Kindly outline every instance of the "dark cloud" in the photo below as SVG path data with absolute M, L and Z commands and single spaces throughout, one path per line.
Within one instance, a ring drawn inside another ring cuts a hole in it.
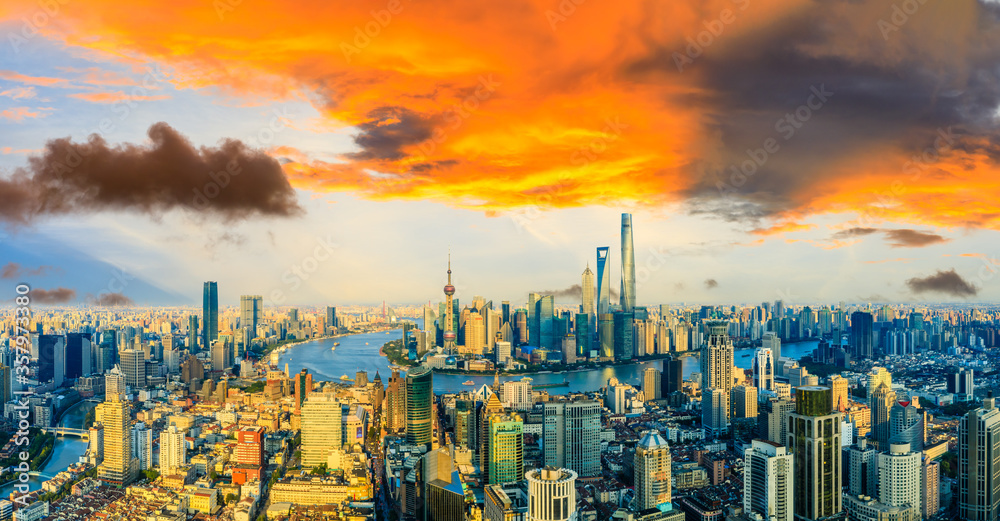
M 34 288 L 29 292 L 29 296 L 32 302 L 43 304 L 62 304 L 76 299 L 76 291 L 72 289 L 61 287 L 55 289 L 49 290 L 38 288 Z
M 846 239 L 865 236 L 881 231 L 876 228 L 855 227 L 839 231 L 833 234 L 832 239 Z
M 88 301 L 91 305 L 104 307 L 129 306 L 134 304 L 133 300 L 121 293 L 102 293 L 97 296 L 88 295 Z
M 407 108 L 399 106 L 384 106 L 367 113 L 368 121 L 357 125 L 359 132 L 354 138 L 354 142 L 363 150 L 347 155 L 354 160 L 387 160 L 394 161 L 407 157 L 402 149 L 407 146 L 416 145 L 429 139 L 434 129 L 433 119 L 419 114 Z M 431 164 L 420 164 L 421 169 L 433 168 Z
M 238 140 L 225 139 L 216 147 L 196 147 L 170 126 L 161 122 L 148 129 L 149 145 L 123 144 L 112 146 L 94 133 L 87 142 L 74 142 L 67 138 L 50 140 L 40 155 L 31 157 L 27 167 L 17 169 L 12 176 L 0 179 L 0 219 L 14 224 L 28 224 L 40 216 L 115 210 L 139 212 L 156 216 L 170 210 L 181 209 L 220 216 L 228 220 L 249 218 L 255 216 L 294 216 L 303 212 L 296 199 L 296 195 L 278 162 L 262 151 L 253 149 Z
M 947 242 L 950 240 L 940 235 L 932 233 L 909 229 L 899 229 L 895 230 L 886 230 L 886 236 L 888 241 L 893 248 L 904 247 L 922 247 Z
M 829 192 L 821 188 L 848 159 L 865 156 L 875 150 L 896 150 L 908 157 L 932 146 L 942 130 L 954 127 L 957 140 L 951 148 L 982 153 L 994 161 L 999 159 L 997 126 L 990 120 L 1000 102 L 1000 82 L 994 66 L 1000 61 L 1000 30 L 995 9 L 975 0 L 922 4 L 906 23 L 883 34 L 880 23 L 893 17 L 896 0 L 815 0 L 812 8 L 787 11 L 783 16 L 766 19 L 755 17 L 756 26 L 722 34 L 682 72 L 677 70 L 676 52 L 684 53 L 686 42 L 667 34 L 640 33 L 648 49 L 618 69 L 624 80 L 653 85 L 691 81 L 697 87 L 682 95 L 670 95 L 669 102 L 681 101 L 715 116 L 707 121 L 703 158 L 688 169 L 691 180 L 684 192 L 690 213 L 710 213 L 731 221 L 753 221 L 791 211 L 816 211 L 814 203 Z M 779 149 L 756 160 L 747 151 L 757 152 L 767 139 L 774 139 Z M 752 173 L 731 179 L 732 167 L 750 161 Z M 898 181 L 911 181 L 901 162 L 898 166 Z M 737 16 L 755 16 L 751 4 L 744 13 L 736 7 Z M 803 117 L 790 124 L 786 118 L 799 112 Z M 872 204 L 879 202 L 878 193 L 871 191 Z M 927 170 L 922 181 L 936 174 Z M 706 205 L 705 200 L 724 201 Z M 719 189 L 722 182 L 731 190 Z
M 714 279 L 710 278 L 705 280 L 704 283 L 705 288 L 708 290 L 714 289 L 718 287 L 719 283 Z
M 965 280 L 953 269 L 946 271 L 938 270 L 935 274 L 920 278 L 918 277 L 909 279 L 905 282 L 912 292 L 918 294 L 930 292 L 943 294 L 956 297 L 971 297 L 978 294 L 978 289 L 973 285 Z
M 53 267 L 44 265 L 34 269 L 24 268 L 18 263 L 13 262 L 9 262 L 0 269 L 0 279 L 11 279 L 19 277 L 28 277 L 45 275 L 47 273 L 53 270 Z
M 582 286 L 578 284 L 575 284 L 566 288 L 558 290 L 553 290 L 533 291 L 533 292 L 543 296 L 552 295 L 555 299 L 582 300 Z M 618 292 L 612 288 L 609 293 L 612 300 L 618 299 Z M 597 297 L 595 287 L 595 299 Z

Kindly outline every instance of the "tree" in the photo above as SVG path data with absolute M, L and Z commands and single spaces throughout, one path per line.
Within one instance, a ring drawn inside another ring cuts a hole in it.
M 219 476 L 217 472 L 213 469 L 212 469 L 209 474 L 210 481 L 213 481 L 211 482 L 217 481 Z
M 149 482 L 153 482 L 160 476 L 159 472 L 153 469 L 148 469 L 143 472 L 146 478 Z
M 310 473 L 313 475 L 325 476 L 328 471 L 327 465 L 325 462 L 312 468 Z
M 231 493 L 230 493 L 225 496 L 224 500 L 224 504 L 226 505 L 230 505 L 231 504 L 239 499 L 235 494 Z

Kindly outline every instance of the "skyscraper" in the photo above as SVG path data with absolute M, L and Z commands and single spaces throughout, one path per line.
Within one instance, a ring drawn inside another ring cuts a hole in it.
M 340 450 L 342 446 L 342 406 L 333 393 L 319 392 L 310 394 L 301 407 L 301 463 L 304 468 L 310 468 L 318 466 L 327 462 L 331 450 Z
M 774 371 L 775 365 L 772 351 L 769 348 L 763 347 L 756 351 L 753 363 L 753 370 L 754 386 L 760 391 L 774 391 Z
M 179 430 L 175 424 L 171 424 L 167 429 L 160 434 L 159 443 L 159 471 L 162 476 L 171 476 L 177 473 L 179 469 L 185 465 L 186 459 L 186 451 L 185 432 Z
M 828 378 L 832 393 L 833 408 L 844 413 L 850 404 L 849 395 L 849 383 L 847 379 L 839 375 L 833 375 Z
M 781 352 L 781 340 L 775 332 L 765 332 L 762 338 L 762 349 L 767 349 L 771 351 L 774 365 L 776 368 L 780 364 Z
M 595 314 L 595 288 L 594 273 L 590 270 L 588 262 L 585 270 L 582 275 L 581 285 L 582 291 L 581 312 L 589 317 L 593 317 Z
M 610 269 L 608 262 L 609 247 L 597 247 L 597 311 L 598 315 L 610 313 Z
M 217 282 L 210 281 L 204 283 L 203 290 L 203 313 L 202 317 L 203 337 L 202 344 L 204 348 L 208 349 L 212 346 L 212 342 L 218 338 L 219 329 L 218 320 L 218 291 Z
M 738 386 L 733 388 L 732 392 L 733 410 L 733 414 L 735 418 L 756 418 L 758 413 L 758 389 L 753 386 Z
M 119 352 L 121 363 L 121 368 L 125 378 L 125 383 L 134 389 L 140 389 L 146 387 L 146 371 L 144 355 L 142 351 L 127 349 Z
M 1000 513 L 1000 453 L 1000 411 L 996 407 L 994 397 L 984 398 L 982 406 L 967 413 L 960 421 L 958 441 L 959 518 L 966 521 L 995 521 Z
M 889 410 L 889 433 L 888 444 L 893 445 L 907 444 L 912 451 L 923 452 L 926 435 L 925 417 L 926 413 L 917 405 L 916 401 L 909 398 L 903 397 L 896 400 Z
M 892 406 L 896 403 L 896 393 L 889 388 L 884 382 L 880 382 L 870 395 L 869 402 L 871 420 L 872 436 L 881 451 L 887 449 L 890 436 L 890 414 Z
M 419 367 L 410 370 L 406 375 L 405 380 L 406 406 L 406 441 L 411 444 L 428 445 L 432 442 L 433 386 L 433 373 L 429 368 Z
M 452 272 L 450 264 L 450 252 L 448 258 L 447 283 L 444 287 L 445 301 L 445 312 L 443 317 L 444 321 L 442 325 L 444 331 L 443 337 L 445 352 L 451 354 L 455 352 L 455 342 L 457 338 L 454 321 L 454 310 L 453 297 L 455 293 L 455 286 L 452 285 L 451 276 Z
M 847 450 L 848 481 L 847 485 L 849 494 L 855 496 L 864 496 L 877 497 L 878 467 L 876 459 L 878 450 L 869 444 L 867 438 L 859 438 L 856 443 Z
M 575 485 L 577 474 L 572 470 L 547 466 L 529 471 L 524 477 L 528 482 L 528 510 L 525 517 L 525 521 L 568 521 L 576 510 L 576 492 Z
M 519 482 L 524 474 L 523 435 L 523 420 L 516 414 L 495 414 L 489 418 L 489 451 L 490 459 L 488 479 L 489 484 L 498 484 Z
M 480 405 L 477 412 L 477 428 L 478 454 L 481 471 L 483 476 L 488 479 L 489 475 L 490 457 L 490 418 L 495 415 L 503 413 L 503 407 L 496 392 L 491 392 L 485 402 Z
M 972 369 L 959 368 L 955 368 L 950 370 L 946 377 L 946 389 L 948 393 L 954 394 L 956 400 L 969 401 L 974 399 L 974 373 Z
M 806 520 L 819 520 L 841 512 L 841 428 L 842 415 L 838 412 L 832 412 L 832 397 L 829 387 L 807 386 L 797 389 L 796 411 L 789 415 L 789 428 L 786 445 L 792 452 L 794 459 L 794 509 L 796 518 Z
M 643 381 L 642 390 L 646 401 L 655 400 L 661 398 L 661 372 L 655 368 L 651 367 L 647 367 L 643 373 Z
M 637 444 L 634 459 L 634 467 L 635 511 L 646 510 L 671 501 L 671 455 L 669 446 L 667 442 L 658 431 L 652 430 L 644 433 Z
M 614 357 L 615 361 L 619 361 L 630 360 L 636 357 L 635 348 L 634 330 L 633 327 L 634 315 L 632 312 L 620 311 L 613 312 L 613 331 Z
M 132 456 L 131 423 L 131 414 L 129 404 L 119 394 L 109 394 L 104 401 L 96 407 L 95 416 L 96 421 L 104 426 L 104 458 L 98 469 L 98 478 L 109 485 L 121 487 L 126 486 L 133 480 L 136 469 Z
M 621 224 L 621 250 L 622 264 L 620 300 L 622 309 L 627 312 L 631 312 L 635 308 L 636 302 L 636 289 L 635 266 L 632 225 L 632 218 L 631 214 L 623 213 Z
M 302 407 L 312 390 L 313 384 L 312 375 L 308 373 L 307 369 L 303 368 L 300 373 L 296 374 L 293 380 L 293 389 L 295 408 L 295 412 L 300 412 Z
M 188 349 L 191 354 L 195 354 L 199 352 L 198 343 L 198 318 L 195 314 L 188 317 L 188 326 L 187 335 Z
M 914 512 L 914 519 L 922 518 L 921 498 L 922 494 L 921 485 L 921 469 L 922 453 L 918 451 L 913 451 L 908 444 L 890 444 L 888 453 L 881 453 L 876 456 L 879 475 L 879 502 L 887 506 L 896 507 L 909 506 Z
M 332 306 L 328 306 L 325 308 L 326 322 L 326 328 L 333 328 L 334 332 L 336 332 L 336 330 L 339 325 L 338 323 L 336 307 Z M 425 310 L 424 312 L 426 317 L 427 310 L 433 313 L 429 306 L 425 306 Z M 425 324 L 424 328 L 427 329 L 428 324 L 425 320 Z
M 586 400 L 576 400 L 567 402 L 545 401 L 544 410 L 543 443 L 544 451 L 544 462 L 545 466 L 564 467 L 572 470 L 580 476 L 591 477 L 600 475 L 601 469 L 600 453 L 601 405 L 597 402 Z
M 733 345 L 728 333 L 728 322 L 721 320 L 711 320 L 706 322 L 707 344 L 701 357 L 702 389 L 703 424 L 717 434 L 723 432 L 728 426 L 728 421 L 730 414 L 731 391 L 733 386 Z M 720 418 L 726 421 L 719 424 Z M 712 391 L 720 391 L 714 395 Z
M 240 320 L 240 328 L 245 332 L 244 337 L 245 347 L 247 338 L 251 339 L 256 337 L 257 328 L 259 324 L 263 307 L 262 304 L 262 296 L 258 295 L 242 295 L 240 298 L 240 307 L 241 311 Z
M 683 365 L 681 360 L 670 358 L 664 360 L 662 364 L 661 384 L 662 388 L 661 393 L 661 397 L 666 397 L 671 393 L 681 391 L 683 386 Z
M 795 492 L 792 481 L 794 462 L 793 457 L 783 445 L 770 441 L 754 439 L 750 448 L 745 450 L 743 482 L 744 490 L 743 512 L 759 514 L 763 519 L 771 521 L 792 521 L 794 517 Z
M 851 314 L 851 334 L 850 338 L 854 356 L 858 358 L 874 358 L 874 345 L 873 318 L 870 313 L 857 311 Z

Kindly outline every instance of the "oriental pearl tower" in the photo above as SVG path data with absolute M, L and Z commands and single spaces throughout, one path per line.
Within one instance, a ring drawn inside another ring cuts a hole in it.
M 450 253 L 449 251 L 448 262 L 448 283 L 444 286 L 445 302 L 445 310 L 444 331 L 443 335 L 445 352 L 448 354 L 454 354 L 456 337 L 457 338 L 454 327 L 453 296 L 455 292 L 455 288 L 452 284 L 451 277 L 452 271 L 450 265 Z

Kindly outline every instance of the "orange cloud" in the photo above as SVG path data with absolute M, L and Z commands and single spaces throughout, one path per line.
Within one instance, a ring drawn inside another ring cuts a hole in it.
M 6 109 L 0 112 L 0 119 L 8 119 L 16 122 L 20 122 L 26 118 L 42 118 L 48 115 L 44 113 L 36 111 L 32 111 L 27 107 L 15 107 L 10 109 Z
M 68 82 L 66 79 L 51 77 L 42 77 L 30 76 L 18 73 L 14 71 L 6 70 L 0 70 L 0 79 L 29 85 L 40 86 L 67 86 Z
M 494 213 L 524 206 L 564 207 L 629 202 L 652 207 L 685 201 L 694 211 L 752 223 L 754 235 L 770 236 L 812 229 L 801 221 L 817 213 L 854 212 L 860 220 L 1000 228 L 1000 173 L 987 131 L 967 130 L 929 160 L 911 166 L 912 157 L 935 142 L 935 127 L 962 123 L 961 114 L 983 113 L 975 104 L 993 95 L 969 71 L 998 54 L 1000 38 L 981 21 L 985 8 L 970 1 L 957 6 L 927 3 L 904 29 L 884 39 L 877 22 L 892 15 L 892 0 L 834 3 L 819 11 L 811 0 L 705 0 L 697 2 L 583 2 L 568 12 L 555 0 L 514 0 L 493 5 L 447 0 L 427 4 L 405 0 L 332 4 L 263 0 L 250 5 L 181 0 L 170 5 L 144 0 L 124 6 L 110 0 L 88 0 L 87 8 L 60 12 L 60 23 L 40 30 L 72 47 L 132 66 L 149 59 L 174 70 L 169 81 L 178 89 L 205 89 L 252 103 L 308 99 L 324 117 L 318 128 L 355 133 L 355 151 L 272 151 L 290 160 L 282 166 L 295 186 L 320 191 L 352 191 L 368 198 L 430 200 Z M 83 93 L 71 97 L 98 103 L 113 103 L 121 93 Z M 72 69 L 106 86 L 128 79 Z M 900 184 L 904 187 L 883 199 L 879 194 Z M 954 98 L 940 95 L 942 91 L 968 93 Z M 8 6 L 10 20 L 24 14 Z M 54 79 L 19 77 L 22 83 Z
M 151 101 L 168 99 L 172 96 L 166 95 L 155 95 L 151 96 L 141 95 L 128 95 L 120 91 L 115 92 L 76 93 L 68 95 L 68 97 L 82 100 L 94 103 L 108 104 L 126 101 Z

